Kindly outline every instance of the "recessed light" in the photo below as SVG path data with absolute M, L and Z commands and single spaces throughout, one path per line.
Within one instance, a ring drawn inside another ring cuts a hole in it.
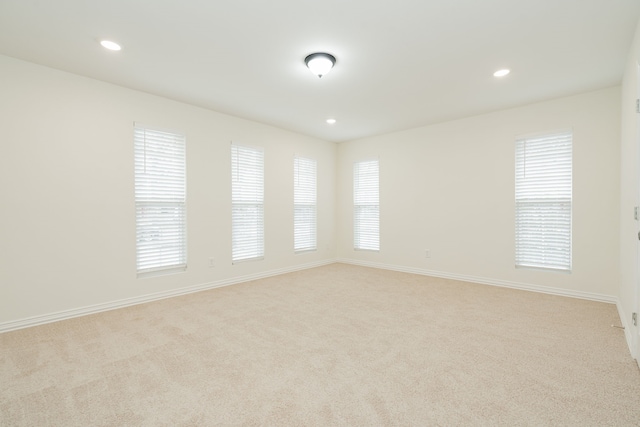
M 492 74 L 496 77 L 503 77 L 509 74 L 510 72 L 510 70 L 508 69 L 502 69 L 497 71 Z
M 330 118 L 326 120 L 326 123 L 330 124 L 334 124 L 336 123 L 336 119 L 332 118 Z
M 103 40 L 99 43 L 105 48 L 114 51 L 119 51 L 121 50 L 121 46 L 118 44 L 112 41 L 107 40 Z

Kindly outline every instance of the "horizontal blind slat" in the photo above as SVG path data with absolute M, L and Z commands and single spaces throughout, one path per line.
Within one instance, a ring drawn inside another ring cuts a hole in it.
M 233 144 L 231 148 L 232 176 L 232 261 L 238 261 L 256 259 L 264 257 L 264 154 L 261 149 L 242 146 Z
M 358 162 L 354 164 L 354 249 L 371 250 L 378 251 L 380 247 L 379 232 L 379 164 L 378 160 Z
M 522 266 L 549 268 L 563 270 L 571 270 L 572 163 L 572 136 L 570 131 L 556 134 L 516 140 L 516 237 L 516 266 Z
M 314 250 L 317 248 L 317 164 L 316 160 L 300 157 L 294 157 L 294 252 Z
M 135 176 L 134 185 L 136 208 L 136 253 L 138 273 L 186 267 L 186 167 L 185 136 L 153 129 L 136 125 L 134 129 L 134 172 Z

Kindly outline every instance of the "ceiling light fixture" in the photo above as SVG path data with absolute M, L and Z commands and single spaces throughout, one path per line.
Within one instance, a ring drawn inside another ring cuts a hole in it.
M 107 40 L 103 40 L 99 43 L 105 48 L 114 51 L 119 51 L 121 50 L 121 46 L 118 44 L 114 42 Z
M 334 124 L 336 123 L 336 119 L 332 118 L 328 118 L 326 121 L 326 123 L 330 124 Z
M 508 69 L 502 69 L 497 71 L 492 74 L 496 77 L 503 77 L 509 74 L 510 72 L 510 70 Z
M 320 78 L 328 73 L 336 63 L 336 59 L 333 55 L 326 53 L 314 53 L 309 55 L 305 59 L 305 63 L 310 70 L 316 75 Z

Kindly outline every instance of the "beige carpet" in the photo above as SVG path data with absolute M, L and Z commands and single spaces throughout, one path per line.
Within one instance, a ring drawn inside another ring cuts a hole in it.
M 199 426 L 222 425 L 396 426 L 515 425 L 615 426 L 640 425 L 640 373 L 626 346 L 622 331 L 609 326 L 620 322 L 613 305 L 339 264 L 332 265 L 13 332 L 0 334 L 0 426 Z

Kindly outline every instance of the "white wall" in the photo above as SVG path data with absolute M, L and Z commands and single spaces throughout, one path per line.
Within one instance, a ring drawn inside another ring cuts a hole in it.
M 0 56 L 0 123 L 2 131 L 0 169 L 0 328 L 29 318 L 209 284 L 236 280 L 330 261 L 337 256 L 345 260 L 509 285 L 514 284 L 613 301 L 621 291 L 624 306 L 630 287 L 629 242 L 620 244 L 620 205 L 624 211 L 637 203 L 637 191 L 627 188 L 620 203 L 619 170 L 622 157 L 623 175 L 636 174 L 637 162 L 629 173 L 629 160 L 636 152 L 628 122 L 620 153 L 620 87 L 336 145 L 286 131 L 6 57 Z M 514 140 L 517 135 L 568 128 L 574 130 L 574 176 L 573 273 L 565 274 L 514 268 Z M 132 122 L 182 131 L 187 135 L 188 205 L 188 270 L 181 274 L 136 280 Z M 265 147 L 266 168 L 266 260 L 231 265 L 229 141 Z M 352 250 L 352 162 L 378 155 L 381 166 L 381 252 L 374 253 Z M 318 159 L 319 223 L 318 252 L 293 255 L 292 160 L 295 153 Z M 634 97 L 635 83 L 625 77 L 624 98 Z M 622 291 L 619 285 L 619 249 L 623 254 Z M 216 267 L 208 268 L 208 257 L 216 258 Z M 424 249 L 430 249 L 432 258 L 424 258 Z M 622 227 L 638 227 L 623 220 Z
M 631 323 L 631 313 L 638 311 L 640 301 L 637 292 L 638 286 L 638 246 L 639 242 L 637 236 L 639 224 L 634 218 L 633 213 L 634 207 L 640 205 L 639 195 L 640 189 L 638 184 L 640 179 L 639 164 L 640 159 L 638 150 L 640 142 L 640 128 L 638 123 L 639 119 L 635 109 L 635 103 L 638 96 L 638 83 L 637 68 L 640 61 L 640 21 L 629 53 L 622 84 L 621 121 L 621 172 L 620 177 L 621 199 L 620 238 L 620 311 L 626 329 L 628 342 L 635 357 L 640 357 L 637 347 L 639 339 L 639 328 Z
M 335 186 L 336 145 L 271 127 L 13 59 L 0 55 L 0 128 L 2 132 L 0 159 L 0 328 L 18 320 L 210 283 L 294 268 L 335 259 Z M 133 121 L 182 132 L 187 136 L 188 248 L 188 269 L 185 273 L 136 280 L 135 251 L 135 215 L 133 185 Z M 265 147 L 265 260 L 231 265 L 230 141 Z M 295 153 L 318 160 L 318 252 L 293 255 L 293 159 Z M 215 256 L 216 267 L 208 268 L 208 259 Z
M 614 301 L 618 293 L 620 121 L 620 87 L 613 88 L 444 123 L 340 144 L 338 150 L 338 258 L 346 261 L 436 274 L 484 282 L 544 290 L 548 288 L 557 293 Z M 517 135 L 561 130 L 572 127 L 574 136 L 573 235 L 573 272 L 569 274 L 514 268 L 514 142 Z M 379 253 L 352 250 L 352 166 L 354 161 L 375 156 L 380 159 L 381 249 Z M 425 257 L 425 249 L 431 250 L 431 259 Z

